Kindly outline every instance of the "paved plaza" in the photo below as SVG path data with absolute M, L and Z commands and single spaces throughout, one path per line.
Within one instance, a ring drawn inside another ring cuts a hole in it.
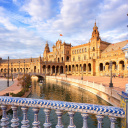
M 12 82 L 10 79 L 9 84 L 11 86 L 7 87 L 7 79 L 0 79 L 0 96 L 5 95 L 7 93 L 14 92 L 12 93 L 17 93 L 21 90 L 21 86 L 17 86 L 18 82 L 15 78 L 13 82 Z
M 0 91 L 1 91 L 7 88 L 7 79 L 0 79 Z M 9 86 L 11 86 L 14 82 L 11 80 L 9 80 Z

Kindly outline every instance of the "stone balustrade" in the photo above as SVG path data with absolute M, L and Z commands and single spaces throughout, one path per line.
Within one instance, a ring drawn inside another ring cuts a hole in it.
M 63 77 L 53 76 L 47 76 L 46 79 L 49 80 L 57 80 L 62 82 L 66 82 L 68 85 L 68 83 L 74 86 L 76 86 L 80 88 L 82 88 L 86 90 L 91 92 L 92 93 L 100 97 L 111 104 L 118 107 L 119 105 L 120 107 L 120 96 L 117 94 L 121 93 L 117 91 L 112 88 L 102 85 L 102 84 L 103 83 L 99 84 L 92 82 L 80 80 L 76 79 Z M 116 100 L 118 101 L 112 102 L 115 100 L 109 100 L 110 96 L 111 97 Z M 99 93 L 103 95 L 99 95 L 98 91 L 99 92 L 101 92 Z M 85 85 L 81 87 L 80 85 Z
M 112 128 L 115 128 L 115 124 L 116 118 L 125 118 L 125 113 L 123 109 L 118 107 L 107 106 L 90 104 L 82 103 L 77 103 L 61 101 L 45 100 L 40 99 L 24 98 L 14 97 L 0 96 L 0 102 L 3 113 L 1 121 L 1 127 L 4 128 L 8 128 L 9 126 L 9 119 L 6 113 L 7 106 L 10 105 L 12 106 L 13 116 L 12 120 L 11 121 L 11 127 L 16 128 L 18 128 L 19 124 L 19 120 L 17 116 L 17 109 L 20 105 L 23 113 L 23 118 L 21 122 L 22 125 L 21 128 L 28 128 L 30 124 L 29 125 L 29 121 L 27 117 L 27 112 L 29 107 L 30 107 L 34 108 L 32 109 L 34 114 L 34 120 L 32 124 L 33 126 L 33 128 L 38 128 L 40 127 L 40 123 L 38 119 L 38 115 L 40 108 L 44 108 L 45 118 L 45 123 L 43 124 L 44 128 L 51 128 L 52 125 L 50 121 L 50 112 L 52 109 L 56 111 L 56 114 L 58 118 L 58 121 L 56 125 L 56 128 L 64 128 L 62 121 L 62 117 L 63 111 L 64 111 L 68 112 L 69 116 L 69 124 L 68 128 L 76 128 L 76 126 L 74 124 L 73 119 L 75 112 L 79 112 L 83 118 L 83 128 L 88 128 L 87 123 L 87 119 L 90 113 L 91 114 L 95 114 L 97 119 L 98 125 L 98 126 L 96 127 L 101 128 L 102 123 L 104 116 L 109 116 L 111 124 L 107 124 Z

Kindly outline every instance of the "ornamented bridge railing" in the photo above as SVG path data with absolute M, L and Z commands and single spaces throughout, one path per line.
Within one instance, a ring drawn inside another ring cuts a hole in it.
M 18 128 L 19 124 L 19 120 L 17 116 L 17 109 L 20 105 L 23 112 L 23 119 L 21 122 L 22 125 L 21 128 L 28 128 L 29 126 L 29 121 L 27 118 L 27 111 L 29 107 L 33 107 L 34 117 L 34 122 L 32 123 L 33 127 L 34 128 L 39 128 L 40 121 L 39 123 L 38 116 L 39 110 L 40 108 L 44 108 L 45 118 L 45 123 L 42 125 L 46 128 L 50 128 L 52 125 L 50 122 L 50 113 L 51 109 L 57 110 L 56 111 L 56 113 L 58 118 L 58 122 L 56 126 L 56 128 L 62 128 L 64 127 L 62 123 L 62 115 L 63 111 L 68 111 L 69 117 L 70 119 L 68 128 L 76 128 L 76 127 L 73 122 L 73 119 L 75 112 L 79 112 L 83 118 L 83 128 L 88 128 L 87 123 L 87 118 L 89 115 L 90 114 L 95 114 L 97 118 L 98 124 L 97 128 L 101 128 L 103 118 L 105 117 L 103 116 L 109 116 L 111 122 L 110 126 L 112 127 L 110 128 L 115 128 L 115 124 L 116 118 L 125 118 L 125 113 L 123 109 L 118 107 L 106 106 L 90 104 L 82 103 L 65 102 L 61 101 L 45 100 L 40 99 L 22 98 L 14 97 L 0 96 L 0 102 L 3 113 L 1 121 L 1 127 L 3 128 L 7 128 L 9 124 L 9 119 L 6 113 L 7 107 L 10 104 L 13 112 L 13 117 L 11 121 L 11 127 L 16 128 Z

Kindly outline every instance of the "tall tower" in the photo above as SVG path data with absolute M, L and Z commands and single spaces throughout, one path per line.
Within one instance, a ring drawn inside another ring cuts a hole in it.
M 96 40 L 98 41 L 100 38 L 98 28 L 96 25 L 96 20 L 93 28 L 93 30 L 91 40 L 97 39 Z
M 95 21 L 92 33 L 92 36 L 90 42 L 91 40 L 90 45 L 90 57 L 91 59 L 95 59 L 100 57 L 100 44 L 101 40 L 99 34 L 98 27 L 96 25 L 96 21 Z
M 45 49 L 43 55 L 43 59 L 44 61 L 48 61 L 48 59 L 47 55 L 50 51 L 48 42 L 46 40 Z

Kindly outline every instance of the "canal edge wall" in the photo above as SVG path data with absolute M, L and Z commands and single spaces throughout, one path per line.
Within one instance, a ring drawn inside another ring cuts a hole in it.
M 101 84 L 99 84 L 92 82 L 85 81 L 76 79 L 63 77 L 51 76 L 46 76 L 46 81 L 51 81 L 51 80 L 63 82 L 77 87 L 80 88 L 84 89 L 98 96 L 109 103 L 116 107 L 120 107 L 120 95 L 119 97 L 118 93 L 120 93 L 120 92 L 113 89 L 114 88 L 107 87 Z

